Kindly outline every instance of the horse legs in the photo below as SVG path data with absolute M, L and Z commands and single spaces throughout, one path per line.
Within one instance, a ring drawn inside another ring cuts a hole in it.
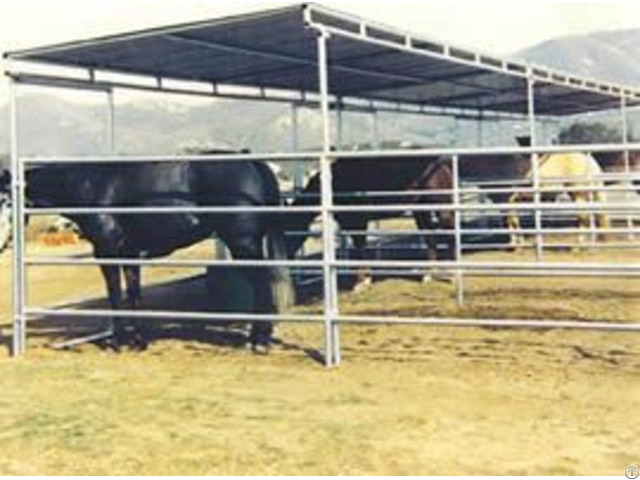
M 111 309 L 116 311 L 120 308 L 122 299 L 120 267 L 116 266 L 110 266 L 102 265 L 100 268 L 106 283 L 109 301 Z M 112 348 L 116 351 L 120 351 L 124 332 L 122 320 L 121 318 L 112 317 L 111 321 L 113 326 L 113 337 L 106 342 L 107 346 Z
M 125 236 L 120 224 L 114 216 L 106 214 L 98 214 L 85 217 L 80 223 L 81 229 L 94 246 L 94 256 L 99 259 L 117 258 L 121 254 L 125 240 Z M 105 280 L 110 306 L 115 311 L 121 309 L 122 302 L 121 267 L 113 265 L 101 265 L 100 269 Z M 124 336 L 124 319 L 113 316 L 111 320 L 113 328 L 113 335 L 107 345 L 119 352 Z
M 136 265 L 129 265 L 123 267 L 125 281 L 127 294 L 127 304 L 130 309 L 135 310 L 138 308 L 141 298 L 140 275 L 140 266 Z M 131 322 L 133 326 L 133 347 L 140 350 L 146 350 L 148 346 L 148 338 L 145 319 L 133 319 Z
M 417 228 L 422 231 L 427 232 L 435 229 L 436 225 L 434 224 L 431 212 L 425 211 L 417 211 L 413 213 Z M 434 233 L 424 233 L 423 238 L 427 248 L 427 252 L 426 257 L 427 261 L 436 261 L 438 256 L 437 249 L 438 239 Z M 432 280 L 432 269 L 430 268 L 423 274 L 422 281 L 425 283 Z
M 419 230 L 424 231 L 429 231 L 437 229 L 450 229 L 453 233 L 426 233 L 422 235 L 427 248 L 427 261 L 449 260 L 453 260 L 455 256 L 455 235 L 453 234 L 454 222 L 454 215 L 450 212 L 441 212 L 438 216 L 438 223 L 434 222 L 432 212 L 426 211 L 416 211 L 414 214 L 414 219 Z M 434 279 L 433 273 L 435 269 L 431 268 L 423 275 L 422 282 L 426 283 Z M 443 276 L 437 275 L 436 279 L 442 281 L 449 281 L 450 279 L 448 275 Z M 438 248 L 439 245 L 445 245 L 444 250 Z
M 268 268 L 258 266 L 245 269 L 252 287 L 255 304 L 253 309 L 254 313 L 272 313 L 276 310 L 271 285 L 272 278 Z M 262 236 L 245 234 L 237 238 L 230 235 L 225 235 L 225 242 L 229 248 L 233 258 L 245 260 L 260 260 L 264 259 Z M 252 322 L 249 336 L 249 340 L 253 352 L 265 354 L 269 352 L 273 330 L 273 323 L 269 321 L 257 321 Z
M 587 238 L 598 239 L 604 240 L 604 235 L 598 235 L 596 238 L 592 233 L 588 235 L 584 233 L 584 230 L 591 230 L 594 228 L 605 228 L 608 222 L 606 217 L 607 216 L 601 213 L 595 215 L 595 223 L 594 220 L 594 213 L 587 211 L 582 211 L 577 214 L 578 222 L 578 246 L 572 250 L 576 251 L 582 249 L 587 241 Z M 570 192 L 571 201 L 577 204 L 586 202 L 601 201 L 601 197 L 598 193 L 588 192 L 590 193 L 576 192 Z
M 353 243 L 353 260 L 360 261 L 365 260 L 365 252 L 367 240 L 367 233 L 354 233 L 350 235 Z M 372 284 L 372 274 L 369 268 L 358 268 L 355 274 L 355 280 L 352 287 L 353 291 L 358 292 L 364 290 Z M 366 231 L 368 222 L 359 220 L 356 221 L 352 220 L 342 221 L 343 230 L 362 232 Z
M 596 222 L 597 228 L 606 230 L 610 227 L 608 215 L 604 211 L 600 211 L 600 212 L 596 214 Z M 594 192 L 594 201 L 600 204 L 606 202 L 605 194 L 601 191 Z M 607 233 L 599 233 L 597 236 L 597 240 L 601 242 L 606 242 L 607 238 Z
M 456 215 L 460 215 L 460 212 L 442 211 L 437 214 L 438 220 L 438 228 L 442 230 L 449 230 L 451 233 L 442 233 L 437 236 L 437 242 L 444 245 L 444 249 L 438 258 L 444 260 L 455 260 L 456 256 L 456 250 L 455 222 Z
M 435 261 L 442 260 L 449 261 L 455 259 L 455 244 L 456 240 L 454 231 L 455 227 L 455 215 L 460 214 L 457 212 L 452 212 L 442 211 L 437 214 L 437 222 L 434 221 L 432 212 L 426 211 L 416 211 L 414 214 L 414 219 L 419 230 L 428 232 L 436 229 L 443 230 L 449 230 L 451 233 L 427 233 L 423 234 L 424 241 L 427 247 L 427 261 Z M 431 269 L 423 277 L 423 282 L 432 281 Z M 449 275 L 442 278 L 437 278 L 445 281 L 449 281 Z M 444 247 L 439 250 L 438 245 L 443 245 Z
M 525 241 L 523 236 L 520 232 L 521 226 L 519 216 L 516 211 L 512 211 L 508 213 L 506 224 L 507 222 L 507 227 L 510 232 L 510 246 L 516 249 L 524 245 Z
M 578 242 L 579 246 L 577 248 L 573 248 L 574 251 L 579 250 L 583 247 L 586 242 L 586 236 L 583 230 L 590 229 L 592 226 L 592 216 L 590 212 L 583 211 L 579 211 L 577 215 L 578 228 L 579 232 L 578 235 Z M 577 204 L 589 199 L 584 197 L 580 192 L 572 192 L 568 195 L 570 195 L 572 202 Z
M 514 209 L 507 212 L 506 223 L 507 227 L 510 232 L 510 243 L 512 248 L 516 249 L 519 247 L 524 245 L 524 235 L 520 232 L 521 228 L 519 210 Z M 515 204 L 520 198 L 520 194 L 516 193 L 509 197 L 508 202 L 510 204 Z

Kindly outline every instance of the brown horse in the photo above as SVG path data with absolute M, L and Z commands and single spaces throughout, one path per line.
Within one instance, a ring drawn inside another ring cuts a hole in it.
M 630 151 L 626 153 L 623 151 L 614 151 L 612 152 L 599 152 L 593 153 L 593 156 L 598 163 L 605 174 L 624 174 L 628 173 L 640 175 L 640 151 Z M 636 193 L 640 195 L 640 178 L 635 178 L 631 181 L 636 189 Z M 613 180 L 605 180 L 605 184 L 617 183 Z
M 453 183 L 451 160 L 434 157 L 416 157 L 337 159 L 332 166 L 333 188 L 333 203 L 337 206 L 377 206 L 407 204 L 422 205 L 451 204 Z M 405 213 L 398 211 L 388 212 L 380 211 L 352 212 L 337 212 L 334 217 L 343 230 L 349 231 L 354 247 L 354 260 L 365 259 L 366 231 L 370 221 L 399 217 Z M 453 210 L 441 210 L 436 212 L 421 210 L 413 210 L 413 217 L 420 231 L 453 229 L 455 216 Z M 454 258 L 454 235 L 440 232 L 436 234 L 422 233 L 428 249 L 427 256 L 429 260 Z M 314 174 L 304 189 L 291 206 L 310 206 L 320 204 L 320 174 Z M 286 231 L 307 231 L 317 213 L 287 213 Z M 287 247 L 288 252 L 291 257 L 301 248 L 309 233 L 288 238 Z M 370 282 L 370 276 L 359 271 L 356 286 Z M 439 244 L 444 244 L 444 249 L 438 250 Z M 439 190 L 430 194 L 428 190 Z
M 459 160 L 459 177 L 462 182 L 481 183 L 481 188 L 487 188 L 486 194 L 492 202 L 500 204 L 507 203 L 512 192 L 506 191 L 493 191 L 493 190 L 512 188 L 513 183 L 520 181 L 525 178 L 531 166 L 530 157 L 521 155 L 507 154 L 484 154 L 482 155 L 460 155 Z
M 584 202 L 589 201 L 604 202 L 604 193 L 598 189 L 605 185 L 601 178 L 604 171 L 615 173 L 626 172 L 626 160 L 624 152 L 615 152 L 597 153 L 592 156 L 584 153 L 543 154 L 536 158 L 540 180 L 540 185 L 548 191 L 541 196 L 543 201 L 553 200 L 561 193 L 565 192 L 575 202 Z M 532 181 L 532 159 L 530 155 L 514 154 L 499 155 L 461 156 L 459 162 L 460 176 L 462 180 L 483 182 L 485 187 L 506 189 L 503 191 L 488 191 L 487 196 L 495 203 L 513 203 L 527 199 L 532 199 L 533 195 L 529 193 L 509 191 L 514 184 L 524 180 Z M 507 212 L 504 226 L 515 232 L 521 227 L 519 217 L 514 210 Z M 640 152 L 630 152 L 628 158 L 630 170 L 640 170 Z M 591 222 L 591 214 L 584 212 L 578 214 L 578 224 L 585 229 Z M 595 215 L 597 227 L 607 228 L 609 224 L 607 216 L 602 213 Z M 529 136 L 523 136 L 516 139 L 520 147 L 529 147 L 531 144 Z M 513 232 L 510 242 L 515 245 L 522 243 L 522 236 Z M 640 181 L 634 180 L 634 185 L 640 185 Z M 579 186 L 584 186 L 585 190 L 577 190 Z M 491 185 L 491 182 L 499 183 L 502 185 Z M 580 235 L 581 242 L 585 239 Z

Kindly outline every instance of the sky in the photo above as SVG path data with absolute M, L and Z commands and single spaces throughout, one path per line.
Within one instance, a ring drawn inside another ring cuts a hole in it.
M 498 55 L 505 55 L 553 37 L 586 33 L 602 30 L 640 28 L 640 2 L 631 0 L 582 1 L 538 0 L 446 0 L 405 1 L 401 0 L 325 0 L 320 3 L 436 39 Z M 220 16 L 293 3 L 280 1 L 180 0 L 0 0 L 0 50 L 5 51 L 132 30 Z
M 504 56 L 551 38 L 589 33 L 596 31 L 640 28 L 640 0 L 427 0 L 323 0 L 324 5 L 426 37 L 498 56 Z M 242 0 L 0 0 L 0 51 L 4 52 L 111 34 L 218 17 L 251 11 L 288 5 L 301 2 Z M 7 99 L 7 83 L 0 76 L 0 102 Z

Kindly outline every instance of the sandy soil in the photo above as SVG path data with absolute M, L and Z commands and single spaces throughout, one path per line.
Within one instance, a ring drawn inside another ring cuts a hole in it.
M 454 474 L 621 475 L 627 463 L 639 463 L 640 336 L 632 334 L 413 327 L 343 327 L 344 363 L 339 369 L 326 370 L 313 360 L 315 350 L 322 348 L 322 329 L 312 325 L 278 325 L 279 343 L 268 357 L 253 356 L 243 346 L 243 336 L 235 331 L 172 324 L 156 325 L 150 349 L 144 353 L 126 352 L 118 355 L 90 346 L 62 353 L 45 347 L 51 341 L 78 332 L 78 323 L 42 322 L 33 324 L 29 355 L 16 360 L 0 352 L 0 474 Z M 476 279 L 467 281 L 467 305 L 457 309 L 450 285 L 396 280 L 376 282 L 368 292 L 343 294 L 342 301 L 347 312 L 380 314 L 566 318 L 634 322 L 640 317 L 640 284 L 634 280 L 576 280 Z M 48 305 L 102 294 L 101 280 L 95 268 L 50 270 L 43 267 L 30 276 L 30 301 Z M 147 275 L 148 282 L 180 278 L 185 272 L 165 268 Z M 9 293 L 9 257 L 0 256 L 0 291 Z M 177 302 L 207 291 L 195 284 L 173 290 Z M 0 317 L 8 318 L 9 294 L 0 296 Z M 614 260 L 638 263 L 640 254 L 630 252 Z M 594 259 L 587 254 L 559 254 L 558 260 L 569 258 Z M 317 304 L 298 307 L 304 311 L 318 310 Z M 197 249 L 182 254 L 189 257 L 203 252 Z

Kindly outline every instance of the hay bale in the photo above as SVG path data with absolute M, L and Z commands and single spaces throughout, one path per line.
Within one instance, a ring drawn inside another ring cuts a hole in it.
M 47 246 L 55 246 L 74 245 L 79 243 L 80 239 L 78 235 L 74 232 L 68 231 L 60 231 L 58 232 L 46 232 L 39 235 L 37 239 L 38 242 Z

